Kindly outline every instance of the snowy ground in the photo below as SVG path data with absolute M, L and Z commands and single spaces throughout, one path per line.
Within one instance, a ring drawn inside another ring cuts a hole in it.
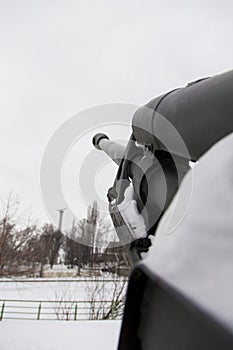
M 89 283 L 76 280 L 68 279 L 64 282 L 62 278 L 51 281 L 43 279 L 37 279 L 36 282 L 31 280 L 18 281 L 0 281 L 0 299 L 18 299 L 51 300 L 55 300 L 62 296 L 68 300 L 72 298 L 73 300 L 83 299 L 87 296 L 89 288 L 91 284 L 89 281 Z
M 106 296 L 111 293 L 116 284 L 122 283 L 123 279 L 119 277 L 116 281 L 110 276 L 108 276 L 103 279 L 102 277 L 94 279 L 92 278 L 75 278 L 77 279 L 72 278 L 42 279 L 38 278 L 33 280 L 32 279 L 14 280 L 0 279 L 0 299 L 22 299 L 45 300 L 56 300 L 61 298 L 66 298 L 66 300 L 83 300 L 88 299 L 88 295 L 95 289 L 97 285 L 104 289 Z
M 62 350 L 66 349 L 87 350 L 115 350 L 117 347 L 118 338 L 120 329 L 120 321 L 71 321 L 67 322 L 63 321 L 21 321 L 3 320 L 0 325 L 1 350 Z
M 95 319 L 98 312 L 100 318 L 110 310 L 114 291 L 121 290 L 121 286 L 124 282 L 120 279 L 116 280 L 99 278 L 95 280 L 91 279 L 81 280 L 83 279 L 66 279 L 61 278 L 57 279 L 43 279 L 29 280 L 25 279 L 20 281 L 9 280 L 0 280 L 0 309 L 4 308 L 4 312 L 3 319 L 15 318 L 36 319 L 40 308 L 41 310 L 39 318 L 42 320 L 54 319 L 85 320 L 90 318 Z M 95 304 L 91 303 L 90 300 L 96 300 Z M 120 317 L 115 314 L 110 317 Z M 92 311 L 93 305 L 95 309 Z M 126 287 L 126 282 L 124 286 Z
M 116 349 L 118 340 L 121 322 L 113 320 L 109 321 L 49 321 L 43 320 L 37 321 L 33 315 L 34 319 L 31 321 L 3 319 L 0 323 L 0 350 L 7 350 L 15 349 L 20 350 L 62 350 L 66 349 L 91 350 L 111 350 Z M 39 279 L 36 282 L 31 280 L 21 281 L 0 280 L 0 299 L 33 300 L 46 300 L 48 301 L 57 300 L 62 297 L 66 300 L 89 300 L 88 294 L 93 290 L 92 282 L 72 279 L 63 279 L 61 278 L 57 280 Z M 105 282 L 106 286 L 106 291 L 111 291 L 112 287 L 112 282 Z M 100 278 L 99 283 L 102 283 Z

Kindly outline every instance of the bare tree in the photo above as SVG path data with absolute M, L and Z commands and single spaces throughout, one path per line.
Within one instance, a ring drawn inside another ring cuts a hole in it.
M 80 270 L 82 265 L 89 265 L 89 268 L 92 269 L 94 261 L 94 248 L 96 231 L 98 216 L 99 215 L 98 211 L 97 202 L 93 202 L 93 205 L 88 207 L 87 214 L 87 218 L 78 221 L 77 225 L 73 225 L 71 232 L 66 240 L 65 251 L 66 249 L 66 260 L 69 264 L 74 265 L 78 265 Z
M 77 265 L 77 275 L 80 275 L 81 269 L 84 265 L 89 263 L 90 253 L 90 247 L 84 244 L 83 245 L 85 237 L 84 236 L 86 219 L 85 219 L 80 220 L 76 226 L 74 221 L 71 232 L 65 237 L 63 247 L 64 248 L 65 256 L 65 263 L 69 268 L 73 268 Z
M 89 283 L 88 281 L 86 286 L 87 294 L 87 300 L 90 304 L 89 319 L 95 320 L 102 319 L 112 319 L 117 318 L 121 316 L 123 312 L 126 290 L 127 279 L 123 278 L 119 278 L 116 274 L 103 274 L 102 278 L 93 278 Z
M 31 257 L 26 249 L 27 242 L 36 232 L 36 225 L 31 224 L 30 215 L 25 220 L 25 213 L 19 213 L 19 202 L 16 196 L 10 193 L 6 200 L 2 200 L 1 207 L 0 232 L 0 276 L 15 275 L 24 274 L 29 272 L 31 267 Z
M 90 265 L 92 268 L 95 261 L 95 257 L 100 253 L 102 253 L 107 246 L 107 244 L 114 230 L 111 225 L 109 220 L 107 219 L 105 215 L 101 214 L 98 207 L 96 200 L 88 209 L 87 218 L 85 225 L 84 233 L 86 242 L 90 247 Z
M 39 232 L 28 240 L 25 249 L 27 256 L 30 256 L 30 259 L 32 267 L 32 272 L 33 276 L 39 272 L 39 276 L 43 278 L 44 267 L 47 262 L 46 252 L 46 248 L 44 242 L 42 242 L 41 237 L 41 233 Z
M 61 248 L 62 240 L 63 236 L 61 232 L 56 229 L 53 225 L 54 224 L 47 224 L 46 222 L 42 228 L 42 233 L 40 239 L 40 243 L 43 248 L 45 258 L 47 258 L 49 262 L 51 268 L 53 268 L 53 266 L 56 262 L 58 257 L 60 246 Z
M 54 305 L 54 312 L 58 320 L 69 320 L 74 319 L 74 315 L 75 305 L 77 308 L 77 302 L 75 301 L 77 298 L 77 291 L 74 290 L 70 284 L 71 283 L 65 284 L 63 284 L 61 288 L 58 289 L 60 290 L 54 289 L 54 300 L 56 301 Z
M 97 203 L 98 202 L 94 201 L 92 206 L 90 206 L 88 207 L 87 218 L 85 226 L 85 237 L 87 240 L 88 244 L 90 248 L 90 267 L 93 268 L 94 258 L 94 246 L 96 231 L 98 217 L 99 215 Z
M 114 232 L 109 220 L 102 214 L 100 212 L 98 208 L 97 202 L 93 202 L 93 205 L 88 207 L 86 219 L 79 220 L 77 224 L 73 221 L 72 229 L 65 241 L 64 247 L 65 255 L 65 263 L 72 268 L 76 265 L 78 266 L 78 274 L 80 274 L 81 267 L 89 270 L 89 274 L 92 275 L 96 270 L 100 271 L 105 262 L 103 260 L 104 256 L 103 254 L 108 244 L 109 240 L 111 240 Z

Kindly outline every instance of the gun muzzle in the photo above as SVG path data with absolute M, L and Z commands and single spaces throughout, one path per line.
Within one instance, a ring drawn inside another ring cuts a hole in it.
M 92 140 L 93 144 L 98 150 L 102 150 L 103 151 L 118 165 L 120 165 L 120 163 L 123 157 L 124 157 L 125 151 L 126 148 L 122 145 L 112 141 L 110 141 L 107 135 L 100 133 L 99 133 L 95 135 Z

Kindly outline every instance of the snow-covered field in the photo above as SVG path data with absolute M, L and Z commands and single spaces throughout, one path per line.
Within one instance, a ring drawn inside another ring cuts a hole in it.
M 98 288 L 100 290 L 104 293 L 106 298 L 111 298 L 111 293 L 116 286 L 124 282 L 123 278 L 114 279 L 111 275 L 103 277 L 95 278 L 62 278 L 52 279 L 44 278 L 15 280 L 5 279 L 0 279 L 0 299 L 19 299 L 48 300 L 58 300 L 61 298 L 64 300 L 87 300 L 93 294 L 93 290 Z
M 120 321 L 71 321 L 67 322 L 51 321 L 21 321 L 3 320 L 0 324 L 0 349 L 3 350 L 63 350 L 67 349 L 86 350 L 115 350 L 117 347 L 118 338 L 120 329 Z
M 37 319 L 39 313 L 40 320 L 63 320 L 76 320 L 99 319 L 108 313 L 110 318 L 120 318 L 121 311 L 111 310 L 111 303 L 114 293 L 115 297 L 119 295 L 123 297 L 125 293 L 126 283 L 121 279 L 114 280 L 113 277 L 106 279 L 106 275 L 105 278 L 73 279 L 62 278 L 56 279 L 46 279 L 0 280 L 0 314 L 3 307 L 4 307 L 3 319 L 16 318 L 32 319 L 33 320 Z M 124 290 L 120 289 L 124 284 Z
M 47 350 L 57 350 L 69 348 L 88 350 L 95 349 L 107 350 L 116 349 L 120 328 L 121 322 L 116 320 L 104 321 L 59 321 L 46 321 L 45 316 L 41 315 L 41 321 L 36 321 L 36 312 L 33 321 L 3 319 L 0 323 L 0 350 L 7 350 L 15 349 L 20 350 L 39 350 L 43 349 Z M 101 295 L 107 298 L 111 296 L 111 292 L 116 282 L 103 280 L 79 279 L 79 280 L 63 278 L 53 280 L 43 279 L 18 281 L 5 279 L 0 281 L 0 291 L 1 307 L 4 300 L 8 299 L 21 300 L 36 300 L 36 303 L 29 303 L 37 309 L 39 301 L 47 301 L 46 307 L 51 301 L 62 300 L 72 301 L 75 300 L 89 300 L 91 294 L 96 293 L 96 286 L 100 286 L 95 295 L 96 298 L 101 298 L 100 292 L 105 294 Z M 6 302 L 4 316 L 7 310 L 7 305 L 23 305 L 18 302 L 12 303 Z
M 36 281 L 30 280 L 4 281 L 0 281 L 0 299 L 19 299 L 48 300 L 57 300 L 61 297 L 66 298 L 67 301 L 71 299 L 76 300 L 80 299 L 84 300 L 87 296 L 89 288 L 92 283 L 84 281 L 72 279 L 63 279 L 61 278 L 56 280 L 42 279 L 38 278 Z

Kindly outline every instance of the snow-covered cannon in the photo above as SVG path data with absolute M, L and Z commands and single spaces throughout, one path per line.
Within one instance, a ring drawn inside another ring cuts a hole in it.
M 108 136 L 104 134 L 100 133 L 98 134 L 96 134 L 93 138 L 93 143 L 95 147 L 99 150 L 103 150 L 111 159 L 119 165 L 120 165 L 125 153 L 125 148 L 124 146 L 120 144 L 109 140 Z
M 154 349 L 195 350 L 233 349 L 233 310 L 232 306 L 233 284 L 233 237 L 232 233 L 233 221 L 233 172 L 232 168 L 233 150 L 233 70 L 220 75 L 188 84 L 185 88 L 174 90 L 151 101 L 134 114 L 132 124 L 133 132 L 127 147 L 121 150 L 116 146 L 117 155 L 108 154 L 118 159 L 119 168 L 113 187 L 108 194 L 111 210 L 111 203 L 115 203 L 116 212 L 111 214 L 119 236 L 123 244 L 125 232 L 118 230 L 124 211 L 120 210 L 130 184 L 138 212 L 143 217 L 146 233 L 142 230 L 143 238 L 136 239 L 134 244 L 129 245 L 129 251 L 134 260 L 140 259 L 140 251 L 146 251 L 146 240 L 149 234 L 155 234 L 156 238 L 143 259 L 135 264 L 130 278 L 118 350 L 150 350 Z M 166 232 L 168 219 L 176 204 L 173 198 L 178 188 L 181 194 L 186 190 L 185 186 L 191 175 L 188 165 L 190 160 L 199 162 L 194 168 L 194 182 L 193 191 L 189 207 L 182 222 L 176 227 L 170 236 Z M 162 184 L 165 178 L 167 194 Z M 98 149 L 97 137 L 94 142 Z M 186 172 L 185 180 L 180 181 Z
M 233 70 L 215 77 L 202 79 L 188 84 L 186 87 L 173 90 L 161 96 L 154 99 L 136 111 L 132 120 L 133 133 L 126 147 L 111 141 L 103 134 L 94 135 L 93 143 L 97 149 L 101 149 L 120 166 L 113 186 L 108 193 L 108 197 L 110 204 L 110 212 L 121 241 L 125 244 L 133 239 L 134 241 L 129 248 L 134 261 L 140 258 L 140 252 L 147 251 L 150 244 L 147 238 L 149 234 L 154 234 L 159 221 L 175 194 L 184 176 L 189 169 L 189 161 L 195 161 L 219 140 L 233 131 Z M 136 201 L 135 218 L 139 214 L 139 221 L 129 224 L 134 219 L 122 210 L 122 204 L 125 200 L 125 193 L 132 202 L 134 206 Z M 127 230 L 121 222 L 126 222 Z M 128 190 L 131 184 L 133 191 Z M 144 221 L 142 225 L 142 217 Z
M 103 134 L 98 134 L 93 137 L 93 143 L 96 148 L 103 151 L 115 162 L 120 166 L 113 186 L 108 192 L 109 206 L 109 210 L 115 227 L 120 240 L 123 244 L 127 245 L 132 262 L 134 263 L 140 259 L 140 253 L 148 251 L 150 244 L 147 234 L 153 234 L 159 219 L 171 200 L 178 187 L 178 179 L 176 165 L 173 159 L 168 152 L 161 152 L 155 156 L 151 157 L 151 153 L 145 148 L 135 143 L 133 137 L 129 140 L 127 148 L 115 142 L 109 140 L 107 135 Z M 188 169 L 188 160 L 181 157 L 176 157 L 176 162 L 180 168 L 180 175 L 183 176 Z

